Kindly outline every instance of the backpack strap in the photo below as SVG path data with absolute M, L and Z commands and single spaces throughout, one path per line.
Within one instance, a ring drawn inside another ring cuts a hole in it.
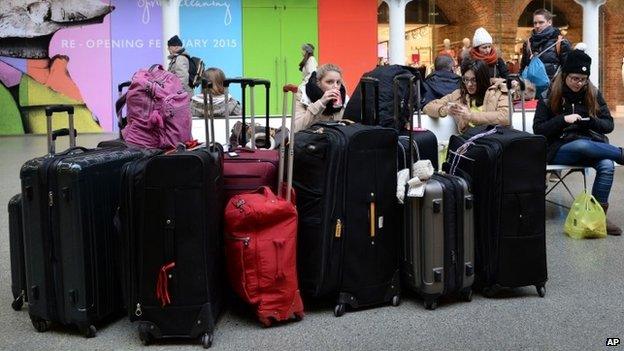
M 556 42 L 547 47 L 547 48 L 543 50 L 539 53 L 534 56 L 538 57 L 541 56 L 541 55 L 549 50 L 554 47 L 558 45 L 560 46 L 561 42 L 563 38 L 560 34 Z M 558 52 L 557 53 L 558 55 Z
M 561 42 L 563 41 L 563 37 L 562 35 L 558 35 L 558 39 L 555 45 L 555 48 L 557 56 L 559 56 L 561 52 Z

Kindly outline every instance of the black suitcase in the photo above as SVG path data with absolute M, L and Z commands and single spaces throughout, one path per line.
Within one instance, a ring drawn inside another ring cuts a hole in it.
M 539 296 L 544 296 L 547 277 L 545 230 L 545 195 L 546 141 L 544 137 L 499 126 L 480 126 L 469 130 L 461 136 L 452 136 L 449 142 L 448 162 L 443 166 L 448 173 L 458 175 L 469 181 L 474 198 L 476 287 L 481 288 L 486 296 L 491 296 L 503 287 L 517 287 L 535 285 Z
M 425 160 L 430 160 L 435 170 L 439 170 L 438 149 L 438 143 L 437 138 L 433 132 L 422 128 L 421 122 L 420 91 L 420 75 L 406 74 L 395 76 L 393 85 L 394 99 L 394 114 L 397 125 L 399 129 L 398 169 L 400 170 L 408 167 L 408 157 L 410 141 L 410 130 L 411 128 L 412 148 L 412 154 L 418 154 L 418 159 Z M 409 88 L 407 90 L 411 99 L 407 100 L 407 108 L 401 105 L 406 103 L 401 97 L 406 84 Z M 417 124 L 414 128 L 413 117 L 415 109 L 417 116 Z M 414 99 L 417 103 L 414 107 Z M 409 123 L 404 123 L 399 121 L 406 121 Z
M 123 164 L 141 157 L 141 151 L 125 148 L 91 149 L 75 147 L 75 131 L 73 127 L 73 106 L 58 105 L 46 108 L 49 155 L 26 162 L 21 169 L 22 197 L 27 290 L 30 317 L 34 327 L 41 332 L 49 329 L 51 322 L 76 325 L 86 337 L 96 336 L 95 324 L 122 311 L 120 280 L 115 268 L 115 256 L 113 218 L 118 205 L 119 193 L 119 177 Z M 67 112 L 69 116 L 69 129 L 51 132 L 52 113 Z M 55 155 L 54 141 L 60 135 L 70 135 L 70 150 Z
M 295 140 L 294 179 L 300 223 L 298 233 L 298 267 L 300 288 L 305 295 L 315 298 L 336 298 L 335 316 L 344 315 L 347 304 L 353 308 L 390 302 L 398 306 L 400 289 L 399 285 L 398 248 L 400 233 L 399 213 L 396 209 L 396 171 L 397 133 L 395 129 L 340 122 L 314 124 L 310 129 L 297 133 Z
M 120 211 L 120 221 L 122 232 L 123 269 L 125 280 L 126 308 L 131 321 L 138 321 L 139 338 L 147 345 L 152 339 L 176 337 L 198 338 L 205 348 L 212 344 L 216 320 L 222 307 L 224 281 L 222 220 L 224 207 L 223 188 L 223 152 L 219 145 L 211 144 L 204 147 L 153 156 L 125 165 L 122 176 L 122 197 Z M 211 134 L 206 126 L 206 137 L 209 142 Z
M 12 307 L 15 311 L 19 311 L 22 307 L 24 302 L 27 302 L 26 292 L 25 290 L 27 286 L 26 281 L 24 250 L 22 211 L 22 205 L 21 194 L 17 194 L 10 199 L 8 204 L 9 224 L 9 236 L 11 271 L 11 285 L 13 297 Z

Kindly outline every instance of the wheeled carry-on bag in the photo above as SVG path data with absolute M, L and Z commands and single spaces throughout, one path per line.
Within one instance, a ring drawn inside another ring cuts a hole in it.
M 297 195 L 297 207 L 299 214 L 298 247 L 298 261 L 299 281 L 302 292 L 313 298 L 336 298 L 336 305 L 334 311 L 336 316 L 344 315 L 347 305 L 353 308 L 390 302 L 398 306 L 400 299 L 398 252 L 400 235 L 396 207 L 396 168 L 397 134 L 395 129 L 336 121 L 314 124 L 311 128 L 297 133 L 294 145 L 295 159 L 294 185 Z
M 269 102 L 270 82 L 265 80 L 248 78 L 234 78 L 224 80 L 224 85 L 227 89 L 231 84 L 240 84 L 242 91 L 242 113 L 241 142 L 242 146 L 233 148 L 227 147 L 227 151 L 224 156 L 224 184 L 226 201 L 234 195 L 256 190 L 262 186 L 269 186 L 274 193 L 276 193 L 278 184 L 277 173 L 279 165 L 279 150 L 269 150 L 270 144 L 269 138 L 265 137 L 263 149 L 257 148 L 255 134 L 254 90 L 257 85 L 265 86 L 266 98 L 265 136 L 269 136 Z M 251 112 L 251 129 L 250 148 L 246 147 L 247 141 L 246 106 L 245 98 L 247 87 L 249 87 Z M 226 137 L 230 132 L 228 110 L 226 108 Z M 226 102 L 228 93 L 226 91 Z
M 278 175 L 280 183 L 277 196 L 266 185 L 253 192 L 235 195 L 226 203 L 225 216 L 225 236 L 227 269 L 231 285 L 238 296 L 253 307 L 260 322 L 265 326 L 269 326 L 274 322 L 303 319 L 304 314 L 303 305 L 298 286 L 296 263 L 297 235 L 297 212 L 292 191 L 293 149 L 289 148 L 286 188 L 283 187 L 285 145 L 286 137 L 285 132 L 282 136 L 280 151 L 280 165 Z M 290 91 L 293 95 L 293 113 L 297 86 L 288 85 L 283 88 L 285 94 L 282 128 L 286 125 L 287 95 Z M 291 118 L 290 139 L 291 143 L 294 135 Z
M 448 163 L 444 166 L 449 173 L 458 175 L 468 180 L 474 199 L 475 237 L 476 255 L 475 259 L 476 279 L 475 285 L 482 289 L 485 296 L 491 296 L 503 287 L 510 288 L 535 285 L 539 296 L 544 297 L 547 278 L 546 244 L 545 237 L 545 197 L 546 143 L 545 137 L 498 126 L 480 126 L 469 130 L 461 136 L 452 136 L 449 143 Z M 512 81 L 507 81 L 510 88 Z
M 422 296 L 426 309 L 435 309 L 441 296 L 457 294 L 465 301 L 470 301 L 472 296 L 472 286 L 474 279 L 474 241 L 473 202 L 466 181 L 462 178 L 442 173 L 434 173 L 431 179 L 426 182 L 423 197 L 407 197 L 403 208 L 404 224 L 401 258 L 402 281 L 404 286 Z M 415 146 L 407 149 L 409 164 L 414 164 L 413 150 L 418 156 L 419 146 L 408 136 L 409 145 Z M 409 101 L 409 110 L 413 112 L 413 102 Z M 410 166 L 410 180 L 413 176 L 413 170 Z M 405 77 L 412 83 L 413 77 Z M 410 124 L 414 122 L 412 113 Z
M 141 151 L 125 148 L 87 149 L 75 146 L 76 133 L 74 129 L 72 106 L 60 105 L 46 107 L 49 155 L 28 161 L 22 166 L 20 174 L 21 179 L 24 232 L 28 310 L 34 327 L 41 332 L 49 329 L 51 322 L 75 325 L 87 337 L 95 336 L 96 324 L 123 311 L 120 289 L 120 282 L 115 265 L 115 255 L 113 218 L 119 202 L 119 176 L 123 165 L 142 156 Z M 69 128 L 51 132 L 52 114 L 65 111 L 69 116 Z M 55 139 L 62 135 L 70 135 L 70 149 L 59 154 L 55 154 Z
M 15 194 L 10 200 L 8 204 L 9 224 L 9 241 L 11 272 L 11 286 L 13 297 L 12 307 L 15 311 L 19 311 L 22 307 L 24 302 L 27 302 L 26 290 L 27 286 L 26 281 L 24 247 L 22 211 L 22 201 L 21 194 Z
M 208 131 L 208 119 L 212 120 L 212 104 L 207 102 L 209 82 L 203 80 L 203 86 L 206 126 L 206 145 L 192 150 L 179 149 L 169 153 L 162 153 L 127 164 L 122 173 L 121 203 L 119 216 L 122 234 L 123 268 L 126 305 L 130 320 L 138 323 L 139 337 L 145 345 L 159 338 L 198 338 L 205 348 L 211 346 L 217 318 L 222 308 L 223 288 L 223 235 L 222 228 L 223 206 L 222 150 L 220 146 L 209 141 L 214 135 L 214 123 Z

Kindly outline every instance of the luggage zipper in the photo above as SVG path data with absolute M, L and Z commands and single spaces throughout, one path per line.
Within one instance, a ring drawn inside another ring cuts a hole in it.
M 141 304 L 139 303 L 137 303 L 136 306 L 135 315 L 138 317 L 140 317 L 142 314 Z
M 249 246 L 249 242 L 251 238 L 249 237 L 237 237 L 230 235 L 226 235 L 226 238 L 231 240 L 242 241 L 245 247 Z

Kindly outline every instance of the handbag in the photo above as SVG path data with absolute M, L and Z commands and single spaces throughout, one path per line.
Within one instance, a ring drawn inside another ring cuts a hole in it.
M 567 235 L 574 239 L 595 238 L 604 238 L 607 236 L 606 225 L 606 215 L 603 209 L 596 199 L 585 191 L 576 197 L 570 209 L 564 225 L 564 230 Z

